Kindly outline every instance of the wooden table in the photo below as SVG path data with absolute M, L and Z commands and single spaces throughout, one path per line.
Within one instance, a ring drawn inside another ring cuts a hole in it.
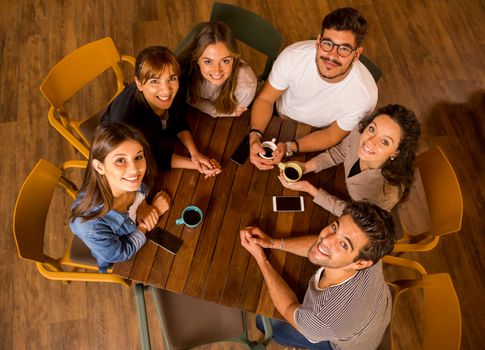
M 214 118 L 191 109 L 187 117 L 195 140 L 201 152 L 220 161 L 223 168 L 222 173 L 214 178 L 206 179 L 196 171 L 173 169 L 161 174 L 162 187 L 173 196 L 170 210 L 162 216 L 158 225 L 183 238 L 184 244 L 175 257 L 151 242 L 147 243 L 132 260 L 115 265 L 113 272 L 131 280 L 257 313 L 271 317 L 281 317 L 276 312 L 256 262 L 240 244 L 239 230 L 249 225 L 256 225 L 273 237 L 285 237 L 318 234 L 332 217 L 323 209 L 313 204 L 310 196 L 304 195 L 305 211 L 301 213 L 274 213 L 272 209 L 272 195 L 298 195 L 293 191 L 283 188 L 277 177 L 278 171 L 277 167 L 271 171 L 260 171 L 248 161 L 241 167 L 229 160 L 231 155 L 248 129 L 249 112 L 238 118 Z M 301 300 L 307 288 L 308 282 L 316 267 L 303 258 L 272 249 L 269 253 L 269 259 Z M 308 127 L 274 117 L 265 134 L 265 140 L 273 137 L 285 141 L 310 132 Z M 342 168 L 334 168 L 317 174 L 307 174 L 305 178 L 331 192 L 338 188 L 344 188 L 343 182 L 335 180 Z M 175 224 L 175 220 L 180 217 L 183 208 L 191 204 L 199 206 L 204 214 L 204 221 L 195 229 L 189 229 L 184 226 Z M 299 155 L 294 159 L 305 160 L 305 155 Z M 184 148 L 180 147 L 177 152 L 184 153 Z

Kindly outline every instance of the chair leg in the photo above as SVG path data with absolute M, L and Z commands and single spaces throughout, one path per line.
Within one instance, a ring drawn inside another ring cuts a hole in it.
M 264 316 L 262 316 L 262 318 L 264 329 L 264 334 L 265 332 L 264 338 L 261 343 L 265 345 L 266 346 L 268 346 L 272 339 L 273 331 L 273 330 L 270 318 L 268 318 Z
M 149 330 L 147 317 L 145 300 L 144 291 L 144 285 L 138 282 L 135 286 L 135 298 L 138 318 L 138 322 L 140 334 L 141 348 L 143 350 L 151 350 Z

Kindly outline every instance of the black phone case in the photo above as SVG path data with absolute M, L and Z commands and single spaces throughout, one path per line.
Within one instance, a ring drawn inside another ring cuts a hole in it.
M 154 229 L 147 234 L 147 238 L 162 248 L 173 254 L 176 254 L 182 245 L 184 241 L 179 237 L 159 227 L 155 227 Z
M 243 165 L 247 160 L 249 156 L 249 135 L 245 135 L 243 139 L 241 141 L 232 155 L 230 159 L 239 165 Z

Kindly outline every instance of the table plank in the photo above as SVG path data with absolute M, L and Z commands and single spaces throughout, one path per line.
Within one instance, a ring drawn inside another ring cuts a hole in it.
M 208 269 L 203 298 L 207 300 L 218 302 L 220 301 L 227 279 L 226 277 L 230 268 L 231 258 L 235 245 L 239 244 L 239 230 L 243 212 L 242 208 L 246 206 L 250 183 L 246 179 L 251 177 L 253 166 L 247 161 L 242 167 L 228 160 L 241 140 L 247 132 L 249 117 L 244 120 L 240 118 L 234 123 L 229 136 L 228 146 L 224 156 L 224 161 L 229 162 L 226 167 L 228 173 L 228 177 L 233 180 L 231 186 L 221 186 L 222 190 L 227 192 L 227 188 L 231 188 L 228 200 L 224 201 L 225 209 L 214 253 Z
M 203 288 L 204 288 L 210 263 L 217 241 L 222 223 L 223 215 L 229 195 L 228 188 L 231 188 L 233 180 L 233 172 L 230 164 L 228 169 L 226 169 L 227 159 L 223 159 L 224 168 L 222 173 L 215 178 L 215 185 L 212 181 L 213 188 L 210 188 L 212 195 L 207 206 L 210 210 L 206 211 L 207 215 L 204 221 L 197 248 L 194 254 L 191 264 L 188 278 L 184 289 L 184 293 L 199 297 L 203 294 Z M 211 143 L 219 154 L 223 154 L 225 149 L 230 131 L 230 126 L 233 119 L 225 118 L 219 120 L 216 126 L 214 133 L 216 139 Z

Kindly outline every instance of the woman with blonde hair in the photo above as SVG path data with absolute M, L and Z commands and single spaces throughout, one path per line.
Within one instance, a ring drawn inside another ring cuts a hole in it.
M 197 109 L 214 117 L 220 117 L 225 116 L 238 117 L 245 111 L 255 96 L 257 85 L 257 79 L 252 69 L 245 61 L 240 58 L 234 35 L 226 24 L 221 22 L 208 22 L 203 24 L 198 32 L 182 53 L 178 56 L 182 72 L 182 78 L 187 90 L 187 102 Z

